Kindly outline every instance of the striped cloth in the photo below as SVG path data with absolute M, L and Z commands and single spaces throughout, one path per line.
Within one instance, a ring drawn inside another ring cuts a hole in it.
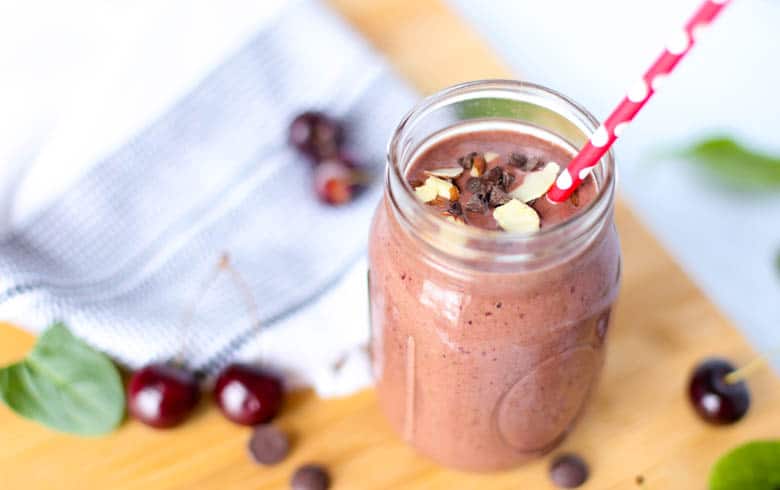
M 268 364 L 285 373 L 292 385 L 311 385 L 325 396 L 349 393 L 371 381 L 364 345 L 368 337 L 364 256 L 369 222 L 381 192 L 381 178 L 353 204 L 335 209 L 319 204 L 311 191 L 311 167 L 286 144 L 286 128 L 294 114 L 316 107 L 347 121 L 352 149 L 381 175 L 386 143 L 397 122 L 414 101 L 414 95 L 350 27 L 316 1 L 295 1 L 286 6 L 277 20 L 217 68 L 164 115 L 106 159 L 96 164 L 50 207 L 0 242 L 0 317 L 37 331 L 58 318 L 66 321 L 76 334 L 131 368 L 175 356 L 185 343 L 190 366 L 213 374 L 222 364 L 237 358 Z M 197 304 L 191 325 L 185 330 L 181 320 L 223 252 L 228 250 L 237 269 L 247 278 L 258 306 L 261 328 L 253 328 L 242 293 L 223 273 Z

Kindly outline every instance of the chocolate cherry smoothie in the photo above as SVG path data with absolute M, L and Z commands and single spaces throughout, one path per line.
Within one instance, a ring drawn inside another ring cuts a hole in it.
M 394 429 L 418 451 L 445 465 L 466 470 L 485 471 L 510 467 L 542 455 L 557 445 L 574 426 L 596 386 L 603 364 L 611 308 L 617 293 L 620 271 L 619 245 L 612 218 L 614 178 L 610 153 L 566 203 L 552 204 L 543 196 L 559 171 L 575 155 L 576 147 L 597 125 L 591 116 L 559 95 L 537 86 L 512 82 L 477 82 L 452 88 L 425 101 L 403 121 L 390 146 L 387 189 L 373 221 L 369 248 L 372 349 L 379 402 Z M 470 119 L 460 117 L 456 101 L 451 108 L 447 99 L 476 100 L 487 90 L 494 99 L 497 93 L 514 101 L 548 99 L 556 103 L 538 107 L 539 120 L 499 116 Z M 565 117 L 550 118 L 544 111 Z M 572 125 L 582 132 L 578 139 Z

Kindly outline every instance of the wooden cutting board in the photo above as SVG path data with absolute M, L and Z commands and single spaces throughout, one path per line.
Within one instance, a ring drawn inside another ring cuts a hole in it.
M 112 436 L 87 440 L 54 433 L 21 418 L 0 405 L 0 489 L 89 489 L 134 490 L 173 489 L 284 489 L 295 466 L 314 460 L 330 467 L 336 489 L 551 489 L 547 476 L 548 458 L 506 473 L 486 475 L 463 474 L 443 469 L 416 455 L 399 441 L 378 411 L 374 393 L 368 390 L 346 399 L 323 401 L 306 391 L 291 396 L 278 423 L 293 436 L 294 450 L 285 462 L 271 469 L 255 466 L 245 454 L 249 431 L 226 422 L 209 403 L 203 403 L 195 417 L 182 427 L 163 433 L 130 421 Z M 696 360 L 714 353 L 744 364 L 756 355 L 740 335 L 692 283 L 621 202 L 616 216 L 624 253 L 624 278 L 603 381 L 592 405 L 577 429 L 560 449 L 576 451 L 586 457 L 593 471 L 585 489 L 635 489 L 634 477 L 642 474 L 650 490 L 703 489 L 711 463 L 727 449 L 752 438 L 780 437 L 780 380 L 767 369 L 749 380 L 754 400 L 747 418 L 732 427 L 714 428 L 701 423 L 694 415 L 684 394 L 686 379 Z M 427 93 L 456 82 L 487 77 L 508 77 L 511 73 L 468 26 L 436 0 L 334 0 L 330 1 L 422 91 Z M 0 364 L 17 359 L 31 347 L 34 338 L 13 327 L 0 324 Z

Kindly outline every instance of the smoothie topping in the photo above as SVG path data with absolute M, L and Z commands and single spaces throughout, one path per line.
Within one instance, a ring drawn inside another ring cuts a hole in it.
M 494 162 L 500 156 L 498 153 L 492 152 L 485 152 L 484 157 L 485 161 L 489 164 Z
M 560 171 L 560 166 L 555 162 L 549 162 L 543 169 L 529 173 L 525 177 L 522 183 L 511 192 L 511 196 L 526 203 L 534 200 L 544 195 L 551 187 L 554 183 Z
M 420 200 L 427 203 L 433 201 L 437 197 L 441 197 L 450 201 L 457 201 L 460 195 L 458 188 L 453 183 L 434 176 L 429 176 L 422 186 L 415 188 L 415 193 Z
M 448 179 L 457 178 L 463 173 L 464 169 L 461 167 L 456 167 L 452 168 L 446 168 L 427 170 L 424 172 L 426 175 Z
M 470 171 L 470 175 L 473 177 L 478 177 L 482 176 L 485 172 L 487 167 L 487 162 L 485 156 L 478 155 L 473 158 L 473 165 Z
M 520 153 L 514 153 L 510 154 L 508 164 L 523 171 L 529 172 L 539 170 L 545 163 L 541 160 L 531 160 L 527 155 Z
M 510 199 L 507 203 L 495 208 L 493 212 L 493 216 L 501 228 L 507 231 L 514 232 L 532 232 L 540 229 L 540 218 L 537 212 L 533 208 L 522 202 L 516 199 Z

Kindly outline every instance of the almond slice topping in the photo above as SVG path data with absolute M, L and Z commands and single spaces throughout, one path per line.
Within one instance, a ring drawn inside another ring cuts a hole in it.
M 486 171 L 487 163 L 485 156 L 478 153 L 472 160 L 472 167 L 469 174 L 473 177 L 479 177 L 483 175 Z
M 510 192 L 513 197 L 525 203 L 529 202 L 542 196 L 552 187 L 560 171 L 560 166 L 555 162 L 550 161 L 543 169 L 526 174 L 521 184 Z
M 436 187 L 430 185 L 429 186 L 427 182 L 415 188 L 415 194 L 418 199 L 424 203 L 430 202 L 436 199 L 438 195 L 438 191 Z
M 458 188 L 451 182 L 432 176 L 427 179 L 425 184 L 433 186 L 437 191 L 438 196 L 453 201 L 457 201 L 460 195 Z
M 415 188 L 415 193 L 420 200 L 425 203 L 433 201 L 438 197 L 441 197 L 450 201 L 457 201 L 460 195 L 458 188 L 450 182 L 430 175 L 426 180 L 423 185 Z
M 461 167 L 457 167 L 455 168 L 443 168 L 437 169 L 425 170 L 424 173 L 429 176 L 433 176 L 442 178 L 453 179 L 458 177 L 462 174 L 464 169 Z
M 523 232 L 528 233 L 536 231 L 540 228 L 540 217 L 534 209 L 526 204 L 516 199 L 513 199 L 506 204 L 496 207 L 493 212 L 494 217 L 501 228 L 507 231 L 514 232 Z
M 491 163 L 497 159 L 500 155 L 498 153 L 494 152 L 487 152 L 485 153 L 484 154 L 484 158 L 487 163 Z

